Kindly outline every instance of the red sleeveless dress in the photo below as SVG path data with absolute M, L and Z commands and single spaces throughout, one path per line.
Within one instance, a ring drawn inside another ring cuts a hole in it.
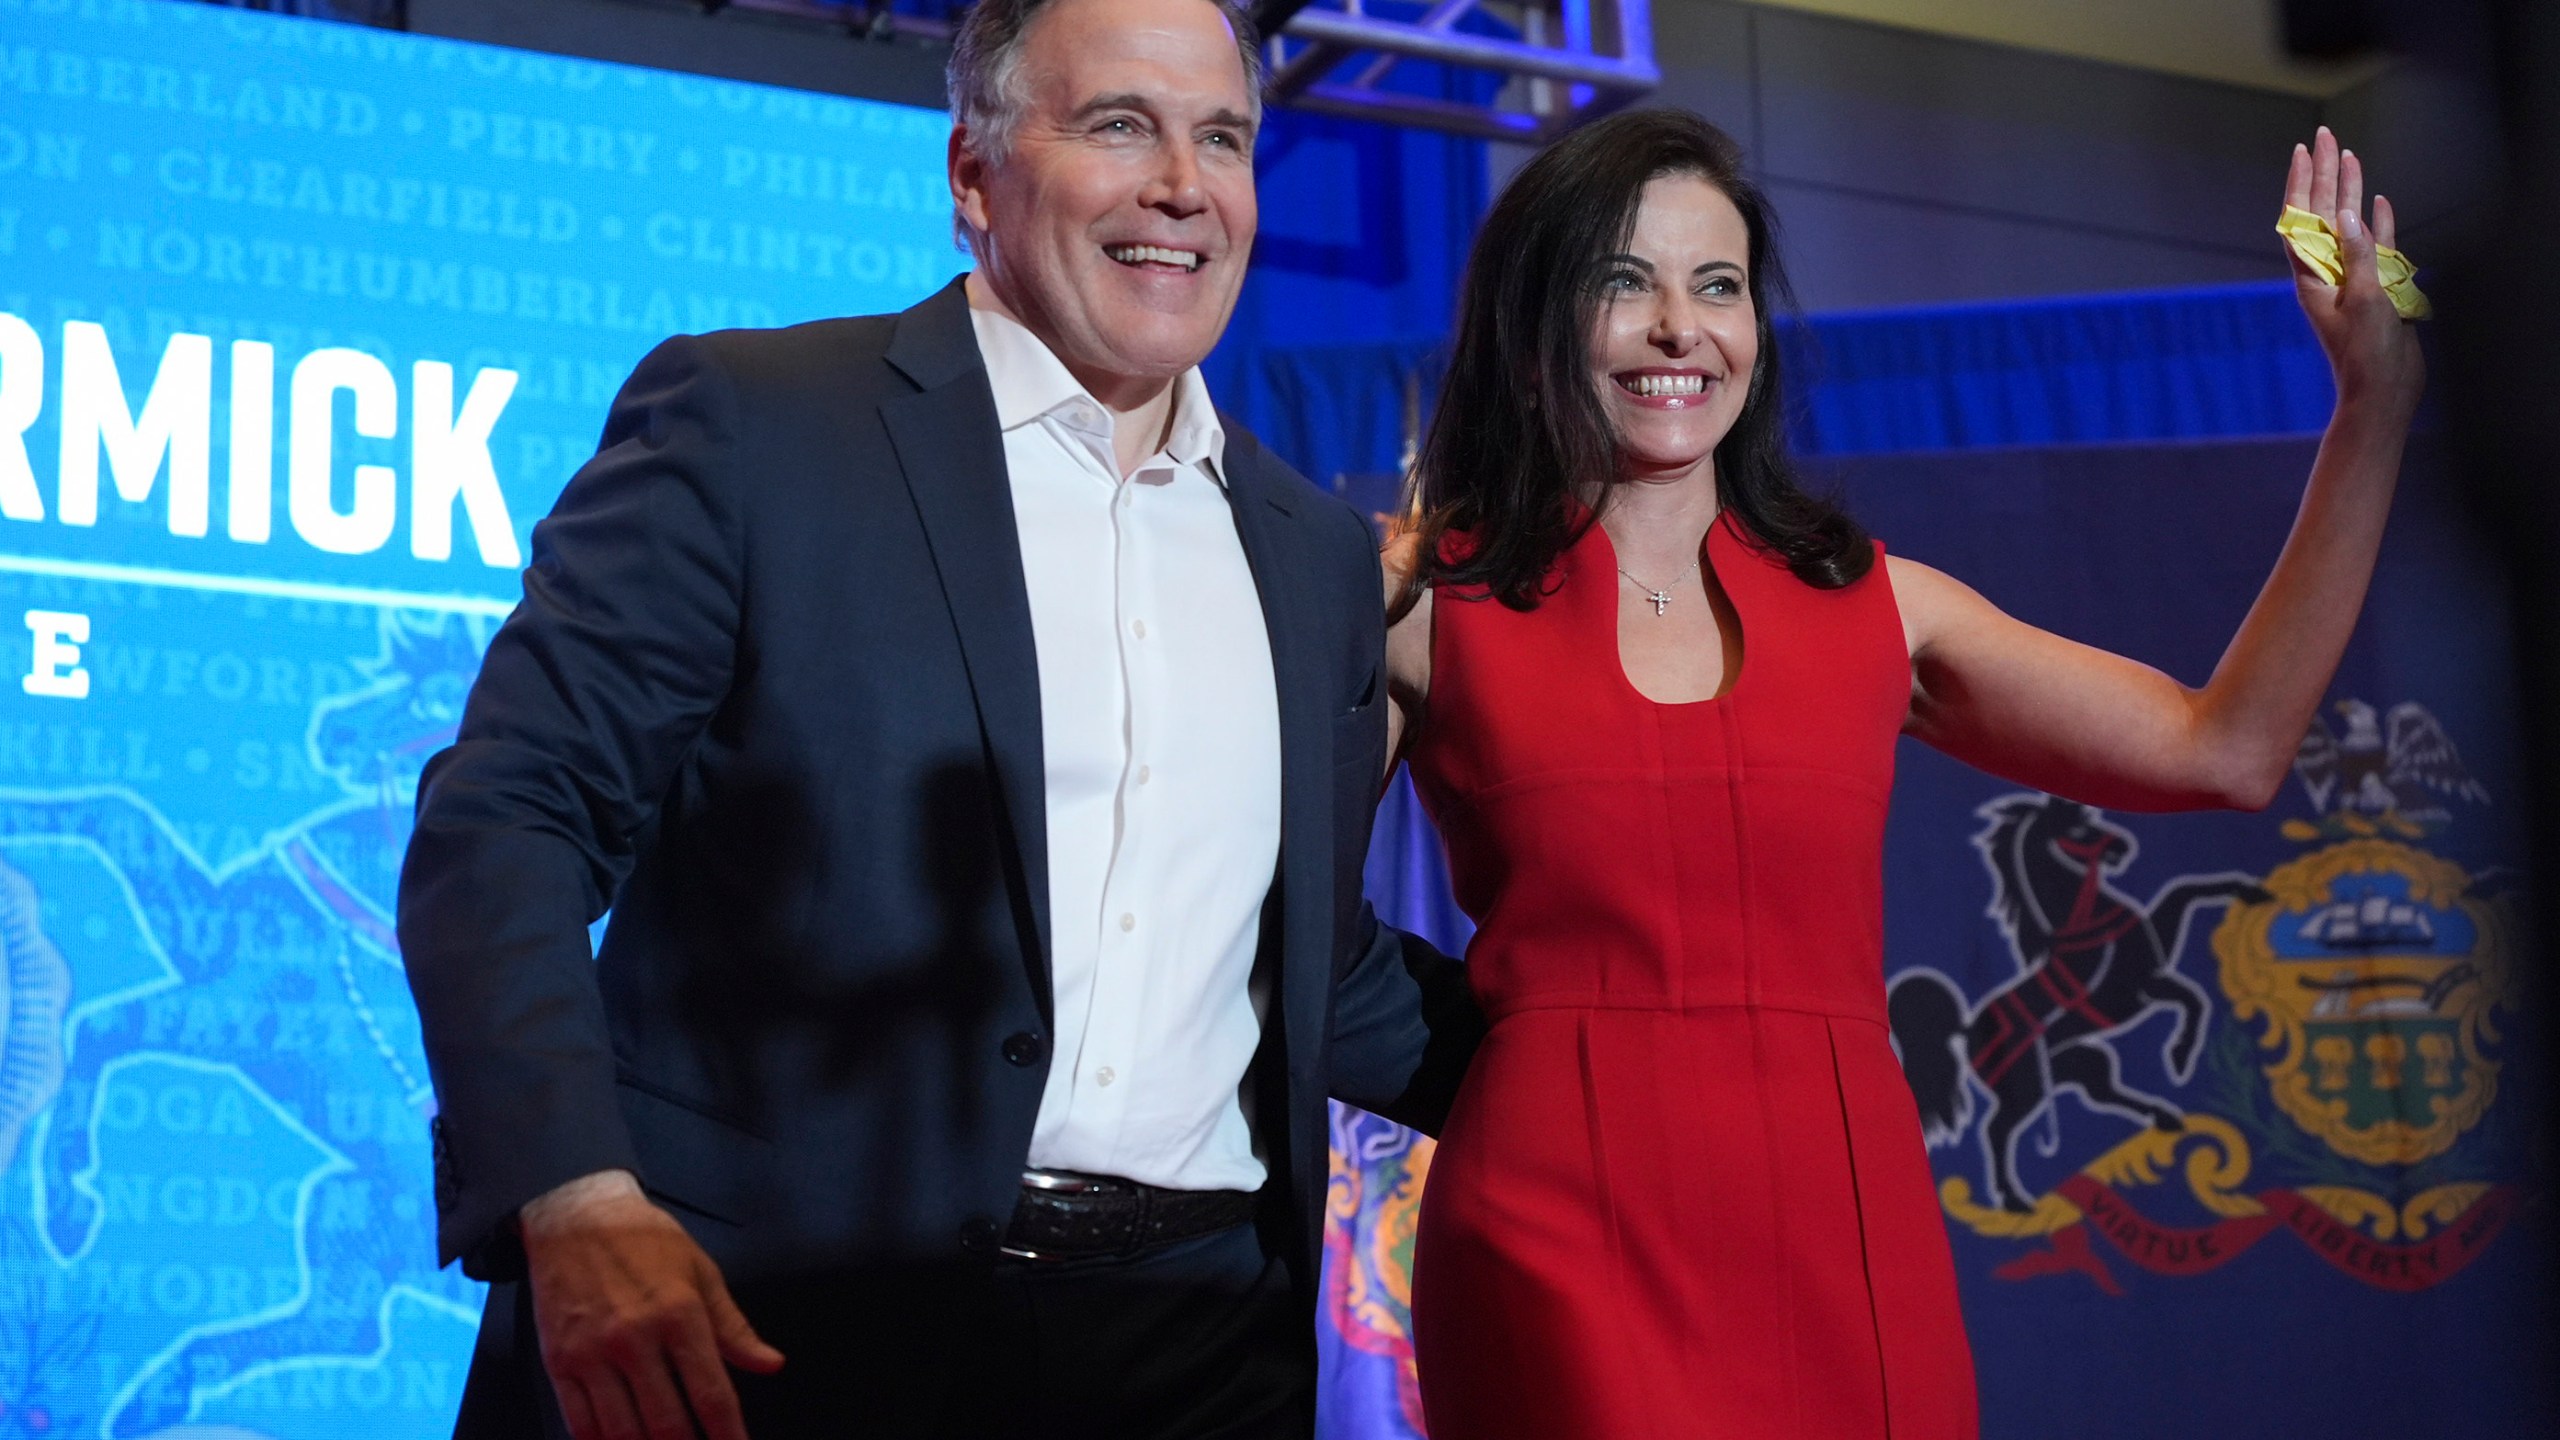
M 1420 1219 L 1413 1298 L 1417 1367 L 1431 1439 L 1970 1440 L 1977 1428 L 1971 1359 L 1915 1105 L 1889 1043 L 1882 969 L 1881 859 L 1894 750 L 1911 684 L 1905 643 L 1883 559 L 1858 583 L 1829 592 L 1806 585 L 1724 518 L 1711 528 L 1705 553 L 1741 618 L 1743 665 L 1725 697 L 1678 706 L 1647 701 L 1626 678 L 1617 653 L 1617 561 L 1597 524 L 1559 560 L 1558 587 L 1529 613 L 1446 588 L 1435 597 L 1428 716 L 1409 763 L 1448 848 L 1456 899 L 1480 927 L 1467 953 L 1472 986 L 1492 1022 L 1435 1156 Z

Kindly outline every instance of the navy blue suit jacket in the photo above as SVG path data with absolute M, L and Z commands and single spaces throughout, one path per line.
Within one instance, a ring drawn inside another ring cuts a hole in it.
M 902 1315 L 890 1351 L 964 1320 L 955 1299 L 987 1272 L 1016 1191 L 1049 1063 L 1048 894 L 1038 667 L 995 406 L 958 283 L 905 313 L 669 340 L 643 361 L 615 402 L 600 448 L 536 529 L 523 602 L 494 637 L 454 745 L 427 766 L 401 890 L 399 929 L 437 1092 L 436 1193 L 441 1254 L 494 1281 L 521 1273 L 510 1221 L 521 1203 L 577 1175 L 626 1167 L 702 1241 L 767 1336 L 790 1352 L 794 1305 Z M 1247 1098 L 1270 1170 L 1266 1222 L 1312 1311 L 1327 1168 L 1327 1094 L 1433 1129 L 1455 1087 L 1478 1023 L 1456 965 L 1374 920 L 1360 878 L 1384 756 L 1381 588 L 1375 545 L 1361 516 L 1303 480 L 1230 420 L 1223 474 L 1267 622 L 1280 708 L 1283 836 L 1257 976 L 1272 1001 Z M 484 1335 L 479 1365 L 533 1363 L 530 1334 Z M 592 960 L 586 927 L 610 905 L 614 918 Z

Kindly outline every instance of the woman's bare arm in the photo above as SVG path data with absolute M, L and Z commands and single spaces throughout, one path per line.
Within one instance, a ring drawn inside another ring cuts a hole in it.
M 1386 658 L 1389 706 L 1389 741 L 1385 771 L 1390 776 L 1422 720 L 1430 682 L 1432 593 L 1425 589 L 1411 608 L 1388 629 Z M 1381 556 L 1385 575 L 1385 603 L 1392 607 L 1400 594 L 1417 556 L 1417 538 L 1410 530 L 1389 541 Z
M 2333 217 L 2348 271 L 2336 287 L 2296 268 L 2298 297 L 2332 365 L 2339 396 L 2290 535 L 2267 582 L 2205 686 L 2190 689 L 2149 667 L 2051 634 L 2007 616 L 1970 589 L 1927 566 L 1895 558 L 1889 562 L 1913 663 L 1913 699 L 1906 730 L 1961 759 L 2024 783 L 2114 808 L 2262 807 L 2279 787 L 2356 623 L 2377 555 L 2423 373 L 2417 341 L 2380 286 L 2374 247 L 2395 241 L 2391 207 L 2377 196 L 2370 227 L 2362 223 L 2362 166 L 2324 127 L 2313 147 L 2297 147 L 2288 181 L 2287 203 Z

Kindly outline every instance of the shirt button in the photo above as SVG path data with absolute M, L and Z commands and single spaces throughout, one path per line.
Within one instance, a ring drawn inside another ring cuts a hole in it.
M 1100 1087 L 1108 1087 L 1113 1084 L 1117 1077 L 1116 1072 L 1112 1067 L 1105 1066 L 1097 1070 L 1094 1077 L 1096 1085 Z
M 1124 913 L 1119 920 L 1119 927 L 1125 933 L 1134 931 L 1136 924 L 1136 917 L 1131 913 Z
M 1151 767 L 1142 764 L 1138 769 L 1136 777 L 1138 784 L 1143 785 L 1149 783 L 1151 776 Z
M 1147 634 L 1147 627 L 1143 619 L 1132 621 L 1133 634 L 1138 638 L 1143 639 Z

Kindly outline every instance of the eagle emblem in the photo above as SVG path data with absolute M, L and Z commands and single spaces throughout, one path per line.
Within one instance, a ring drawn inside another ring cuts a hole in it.
M 2489 794 L 2468 772 L 2453 741 L 2433 714 L 2416 702 L 2397 703 L 2384 713 L 2362 700 L 2340 699 L 2334 707 L 2344 722 L 2343 735 L 2316 714 L 2299 746 L 2294 769 L 2319 820 L 2287 822 L 2287 837 L 2302 840 L 2372 837 L 2387 832 L 2407 838 L 2422 837 L 2450 820 L 2449 801 L 2488 802 Z

